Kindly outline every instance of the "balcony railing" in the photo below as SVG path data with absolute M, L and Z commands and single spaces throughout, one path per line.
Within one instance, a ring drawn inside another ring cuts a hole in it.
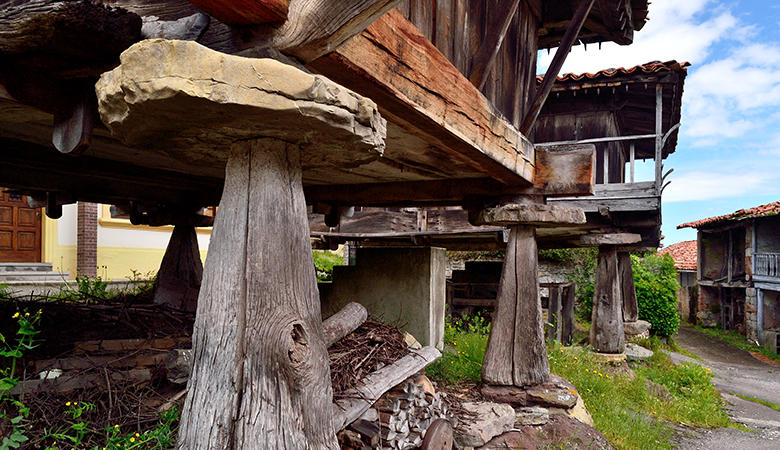
M 780 278 L 780 253 L 757 253 L 755 256 L 755 260 L 754 275 L 763 277 Z

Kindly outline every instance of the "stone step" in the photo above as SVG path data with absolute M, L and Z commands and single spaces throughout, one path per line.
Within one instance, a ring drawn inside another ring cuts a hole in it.
M 38 271 L 11 271 L 9 272 L 0 272 L 0 283 L 11 282 L 28 282 L 51 281 L 60 281 L 69 279 L 69 272 L 56 272 L 50 271 L 46 272 Z
M 52 263 L 29 263 L 7 262 L 0 262 L 0 274 L 8 272 L 52 272 Z

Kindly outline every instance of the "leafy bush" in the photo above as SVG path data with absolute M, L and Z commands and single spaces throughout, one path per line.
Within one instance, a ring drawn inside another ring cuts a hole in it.
M 676 307 L 677 301 L 676 293 L 680 288 L 673 259 L 668 255 L 649 254 L 641 258 L 635 255 L 631 257 L 639 311 L 639 319 L 648 321 L 652 324 L 651 332 L 656 335 L 663 336 L 672 336 L 677 332 L 680 320 Z
M 648 321 L 652 324 L 651 333 L 660 336 L 671 336 L 676 333 L 680 322 L 680 318 L 676 310 L 677 302 L 676 293 L 680 288 L 677 278 L 677 272 L 674 266 L 674 262 L 669 255 L 659 255 L 654 253 L 640 257 L 636 255 L 631 256 L 632 267 L 639 311 L 639 319 Z M 594 290 L 594 284 L 592 279 L 582 279 L 583 285 L 578 285 L 577 295 L 580 302 L 579 314 L 583 317 L 590 318 L 592 311 L 592 305 Z
M 330 251 L 323 251 L 313 250 L 312 253 L 318 281 L 332 281 L 332 275 L 334 266 L 343 264 L 343 259 L 336 254 Z

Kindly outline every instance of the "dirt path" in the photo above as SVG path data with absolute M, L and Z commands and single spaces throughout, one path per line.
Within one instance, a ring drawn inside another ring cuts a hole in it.
M 681 327 L 675 339 L 682 348 L 700 357 L 702 362 L 677 353 L 670 353 L 671 358 L 677 363 L 690 362 L 711 368 L 716 386 L 727 403 L 727 409 L 733 421 L 741 423 L 756 431 L 751 433 L 733 429 L 705 430 L 682 430 L 678 433 L 680 448 L 689 449 L 780 449 L 780 412 L 760 404 L 740 398 L 733 394 L 744 395 L 780 404 L 780 368 L 760 361 L 754 358 L 747 352 L 716 338 L 709 336 L 687 327 Z

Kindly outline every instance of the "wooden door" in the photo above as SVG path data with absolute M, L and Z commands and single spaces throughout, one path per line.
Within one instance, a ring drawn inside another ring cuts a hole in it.
M 25 196 L 5 193 L 0 187 L 0 262 L 41 262 L 41 209 L 29 207 Z

